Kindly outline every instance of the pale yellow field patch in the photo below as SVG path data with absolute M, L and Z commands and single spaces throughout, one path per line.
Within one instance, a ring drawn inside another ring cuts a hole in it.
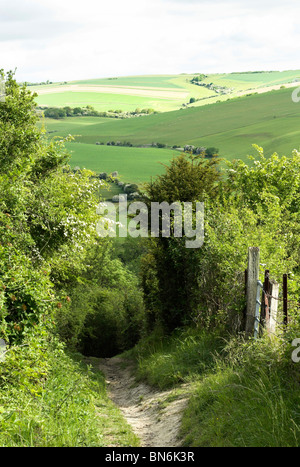
M 186 99 L 189 95 L 189 91 L 175 90 L 171 90 L 167 88 L 135 87 L 121 86 L 91 85 L 77 85 L 73 84 L 75 85 L 71 85 L 52 87 L 46 88 L 34 91 L 41 95 L 58 93 L 71 92 L 82 92 L 101 93 L 118 94 L 139 96 L 146 97 L 157 98 L 180 99 Z
M 294 82 L 292 83 L 285 83 L 274 85 L 261 87 L 248 89 L 248 90 L 238 92 L 234 95 L 238 96 L 242 96 L 247 94 L 251 92 L 255 92 L 259 94 L 264 93 L 275 90 L 281 90 L 279 89 L 283 86 L 286 88 L 300 87 L 300 82 Z

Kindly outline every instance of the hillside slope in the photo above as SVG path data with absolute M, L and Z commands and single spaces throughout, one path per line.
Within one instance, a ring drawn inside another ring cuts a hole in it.
M 187 106 L 192 98 L 196 101 L 192 105 L 200 106 L 226 99 L 257 90 L 265 92 L 271 90 L 272 86 L 289 85 L 296 81 L 300 81 L 300 70 L 295 71 L 234 73 L 224 74 L 210 74 L 206 75 L 198 73 L 191 74 L 135 76 L 94 79 L 57 83 L 44 84 L 30 87 L 38 94 L 37 103 L 42 106 L 73 107 L 89 105 L 100 111 L 104 111 L 120 109 L 124 111 L 133 111 L 137 108 L 151 108 L 162 112 L 174 110 Z
M 92 118 L 81 119 L 71 118 L 60 121 L 46 120 L 47 131 L 54 131 L 53 135 L 64 136 L 68 134 L 78 135 L 75 141 L 89 145 L 97 142 L 118 141 L 129 141 L 134 145 L 143 145 L 155 142 L 165 143 L 170 146 L 177 145 L 181 147 L 187 144 L 206 147 L 213 146 L 218 147 L 222 156 L 229 159 L 242 158 L 253 151 L 252 145 L 257 144 L 263 147 L 268 155 L 274 152 L 289 153 L 300 146 L 300 104 L 295 104 L 291 98 L 291 89 L 283 89 L 267 93 L 250 95 L 214 104 L 198 107 L 152 115 L 146 117 L 120 120 L 116 119 Z M 79 145 L 72 145 L 75 155 L 79 150 Z

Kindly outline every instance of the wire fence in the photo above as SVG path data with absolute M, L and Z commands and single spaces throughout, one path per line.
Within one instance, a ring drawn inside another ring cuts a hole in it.
M 281 329 L 285 330 L 289 322 L 290 316 L 290 312 L 294 312 L 300 309 L 300 302 L 298 298 L 288 298 L 288 274 L 283 274 L 282 279 L 282 283 L 280 284 L 270 277 L 270 270 L 265 270 L 264 277 L 264 282 L 259 281 L 259 248 L 249 248 L 248 268 L 245 272 L 245 293 L 247 301 L 247 306 L 245 312 L 245 329 L 248 334 L 253 335 L 256 339 L 265 329 L 270 335 L 276 334 L 276 327 L 280 326 Z

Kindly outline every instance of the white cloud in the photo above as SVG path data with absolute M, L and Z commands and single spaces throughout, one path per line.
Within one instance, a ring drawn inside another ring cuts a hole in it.
M 214 72 L 262 69 L 299 69 L 297 46 L 299 37 L 297 21 L 300 11 L 297 0 L 290 0 L 284 3 L 276 1 L 217 0 L 213 3 L 205 0 L 130 0 L 126 2 L 119 0 L 104 1 L 88 0 L 83 1 L 57 0 L 2 0 L 0 8 L 0 68 L 9 69 L 18 68 L 17 79 L 30 81 L 51 80 L 66 80 L 120 75 L 177 73 L 201 71 Z

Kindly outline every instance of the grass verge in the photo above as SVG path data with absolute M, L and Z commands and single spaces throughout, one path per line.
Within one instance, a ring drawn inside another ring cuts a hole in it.
M 48 373 L 43 384 L 35 390 L 35 384 L 30 382 L 30 376 L 24 381 L 22 368 L 18 375 L 14 375 L 14 385 L 10 380 L 6 385 L 3 378 L 0 390 L 0 447 L 79 447 L 138 446 L 139 442 L 117 408 L 108 398 L 106 394 L 105 380 L 101 372 L 90 365 L 83 363 L 80 355 L 68 355 L 62 351 L 48 355 Z M 27 362 L 25 353 L 29 351 L 25 348 L 17 355 L 25 368 Z M 13 351 L 7 359 L 13 358 Z M 8 360 L 5 364 L 10 365 Z
M 126 355 L 136 359 L 137 365 L 137 377 L 161 388 L 176 387 L 181 383 L 187 385 L 190 396 L 189 403 L 183 414 L 181 432 L 185 446 L 194 447 L 295 447 L 300 445 L 300 389 L 297 375 L 299 371 L 282 351 L 283 347 L 280 340 L 271 342 L 268 338 L 245 342 L 242 338 L 232 338 L 224 339 L 216 334 L 205 333 L 196 329 L 186 329 L 164 339 L 158 331 L 146 339 Z

